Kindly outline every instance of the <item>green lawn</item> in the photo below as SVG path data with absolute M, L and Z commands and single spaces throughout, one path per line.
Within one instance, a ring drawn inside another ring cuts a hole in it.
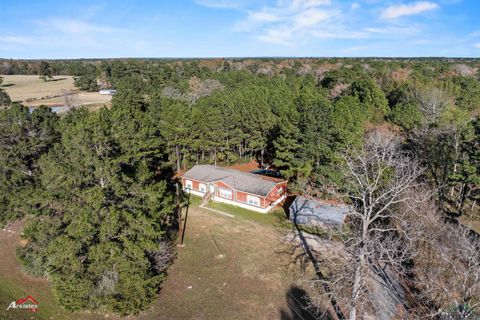
M 0 279 L 1 286 L 0 287 L 0 319 L 65 319 L 69 318 L 66 311 L 56 302 L 50 290 L 35 286 L 35 285 L 29 286 L 31 285 L 26 286 L 13 280 L 1 276 Z M 30 295 L 39 302 L 39 310 L 34 313 L 30 311 L 17 309 L 6 310 L 12 301 L 27 297 L 29 295 Z
M 210 201 L 206 206 L 206 207 L 222 211 L 231 214 L 235 216 L 254 221 L 260 223 L 264 225 L 268 225 L 283 228 L 287 228 L 291 226 L 283 209 L 279 208 L 275 208 L 268 213 L 260 213 L 236 206 L 223 203 L 214 202 Z
M 190 206 L 200 206 L 200 205 L 202 202 L 202 198 L 199 196 L 198 196 L 191 194 L 190 197 Z

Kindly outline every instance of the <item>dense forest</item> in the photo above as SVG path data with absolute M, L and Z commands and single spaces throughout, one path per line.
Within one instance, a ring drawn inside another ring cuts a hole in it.
M 290 191 L 329 198 L 339 197 L 356 208 L 344 242 L 352 263 L 329 268 L 324 277 L 327 287 L 312 303 L 318 305 L 332 304 L 338 318 L 350 314 L 350 319 L 361 318 L 376 306 L 369 300 L 367 275 L 379 265 L 390 265 L 411 290 L 416 302 L 406 306 L 413 318 L 430 315 L 447 319 L 473 319 L 480 314 L 480 252 L 476 235 L 457 221 L 480 221 L 480 61 L 473 59 L 258 59 L 172 60 L 136 60 L 34 61 L 0 60 L 0 74 L 69 74 L 76 77 L 76 85 L 83 90 L 95 90 L 100 87 L 118 89 L 111 106 L 92 113 L 77 107 L 60 117 L 44 106 L 31 112 L 24 106 L 12 104 L 4 92 L 0 92 L 0 138 L 0 220 L 3 224 L 26 216 L 28 223 L 23 233 L 28 245 L 19 250 L 19 256 L 29 273 L 48 277 L 68 309 L 102 309 L 128 315 L 143 310 L 155 297 L 173 255 L 176 227 L 174 173 L 200 163 L 223 165 L 256 159 L 262 167 L 276 170 L 289 181 Z M 341 279 L 349 287 L 336 288 Z

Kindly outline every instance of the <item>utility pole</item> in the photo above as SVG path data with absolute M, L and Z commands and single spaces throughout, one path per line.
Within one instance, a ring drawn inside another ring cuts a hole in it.
M 187 206 L 186 211 L 184 223 L 182 233 L 180 246 L 184 247 L 184 239 L 186 227 L 188 217 L 188 213 L 190 204 L 190 192 L 188 192 Z

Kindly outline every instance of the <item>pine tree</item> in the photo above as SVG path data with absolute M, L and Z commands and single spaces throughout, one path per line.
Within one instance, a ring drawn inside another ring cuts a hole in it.
M 165 277 L 164 266 L 157 266 L 155 257 L 159 255 L 170 256 L 163 243 L 169 239 L 166 233 L 173 211 L 173 191 L 169 183 L 172 171 L 162 166 L 164 151 L 157 129 L 149 119 L 148 112 L 129 108 L 123 105 L 114 105 L 112 110 L 103 109 L 95 113 L 90 113 L 83 109 L 70 112 L 61 122 L 62 140 L 41 160 L 42 186 L 44 192 L 43 217 L 32 221 L 23 232 L 29 243 L 21 251 L 21 259 L 33 274 L 48 274 L 61 303 L 69 310 L 104 308 L 121 314 L 132 314 L 144 309 L 155 297 L 161 282 Z
M 0 108 L 8 106 L 11 104 L 11 99 L 7 92 L 1 89 L 0 90 Z
M 28 108 L 21 105 L 16 104 L 7 109 L 0 110 L 0 223 L 22 216 L 35 206 L 37 201 L 34 190 L 38 182 L 39 176 L 38 162 L 41 156 L 47 152 L 58 139 L 58 133 L 56 127 L 59 118 L 46 107 L 41 107 L 30 113 Z
M 365 109 L 366 112 L 369 116 L 369 120 L 377 123 L 383 121 L 385 116 L 388 116 L 389 112 L 388 101 L 385 96 L 384 92 L 380 89 L 373 79 L 369 78 L 365 78 L 359 80 L 352 83 L 351 88 L 351 94 L 358 99 Z
M 45 80 L 43 81 L 48 81 L 49 79 L 53 79 L 51 68 L 49 63 L 45 61 L 41 61 L 38 68 L 38 72 L 39 78 Z

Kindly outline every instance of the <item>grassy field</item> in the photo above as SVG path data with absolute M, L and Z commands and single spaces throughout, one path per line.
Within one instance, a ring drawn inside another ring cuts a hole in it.
M 212 205 L 217 209 L 233 213 L 236 217 L 232 218 L 198 207 L 200 199 L 192 198 L 193 203 L 189 210 L 185 239 L 185 246 L 178 248 L 177 259 L 170 269 L 168 277 L 162 288 L 158 299 L 149 309 L 130 319 L 233 319 L 297 319 L 292 308 L 292 295 L 301 296 L 303 290 L 296 286 L 292 270 L 291 253 L 283 239 L 284 234 L 288 231 L 283 228 L 276 228 L 277 220 L 276 215 L 264 215 L 239 208 Z M 12 232 L 0 231 L 0 319 L 104 319 L 106 316 L 87 313 L 75 314 L 65 311 L 55 300 L 49 283 L 44 279 L 31 277 L 22 272 L 15 254 L 15 248 L 20 245 L 21 222 L 17 222 L 8 228 Z M 36 314 L 26 311 L 5 311 L 11 301 L 32 295 L 39 303 L 39 310 Z M 110 314 L 107 319 L 119 319 Z
M 3 83 L 1 86 L 9 95 L 13 101 L 17 101 L 29 106 L 38 106 L 43 104 L 48 105 L 58 105 L 64 102 L 62 95 L 62 90 L 74 90 L 73 80 L 73 76 L 55 76 L 54 79 L 46 82 L 40 79 L 35 75 L 1 75 L 3 78 Z M 74 102 L 75 105 L 99 105 L 108 104 L 111 99 L 111 95 L 101 95 L 97 92 L 79 92 L 75 95 Z
M 289 270 L 290 256 L 286 244 L 282 241 L 283 231 L 276 228 L 239 217 L 230 218 L 198 207 L 190 207 L 187 223 L 185 246 L 178 249 L 177 260 L 170 270 L 168 278 L 162 289 L 158 300 L 150 310 L 141 314 L 138 319 L 200 319 L 296 319 L 293 315 L 288 303 L 289 295 L 299 291 Z

